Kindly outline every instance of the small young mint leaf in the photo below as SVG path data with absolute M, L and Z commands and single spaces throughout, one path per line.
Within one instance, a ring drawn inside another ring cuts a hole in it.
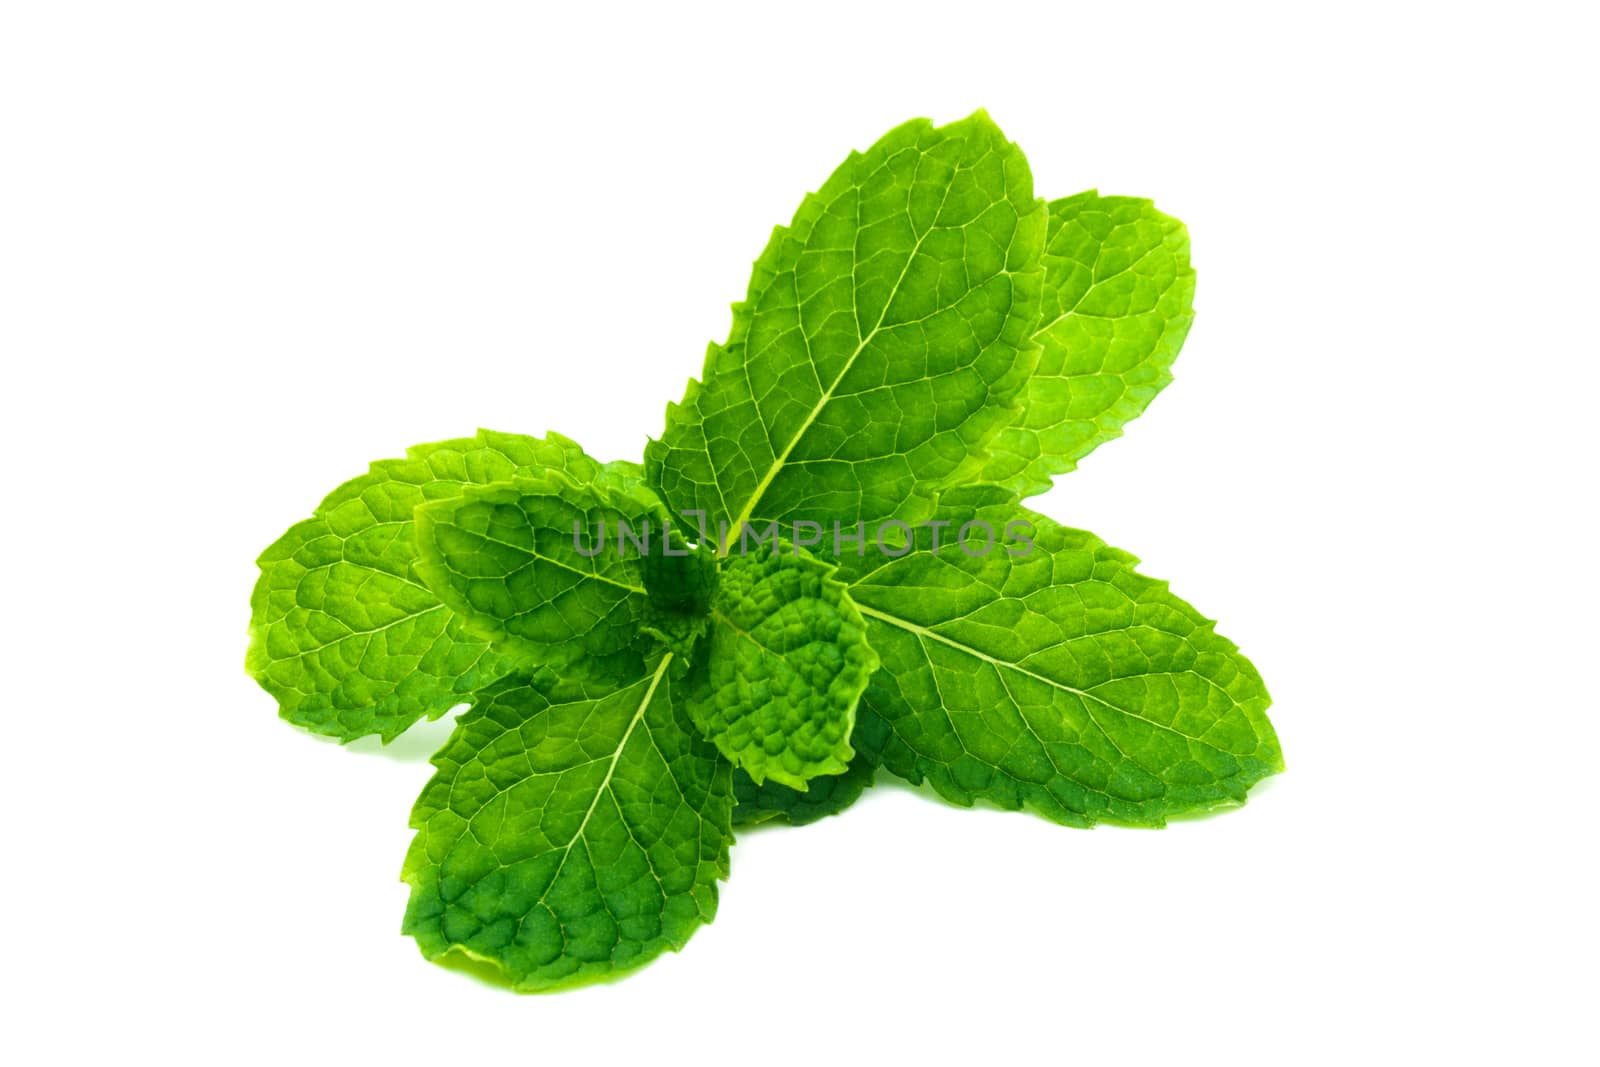
M 643 558 L 644 585 L 650 597 L 641 624 L 645 633 L 660 640 L 666 648 L 686 659 L 691 656 L 696 642 L 705 635 L 711 623 L 710 608 L 718 577 L 714 550 L 708 544 L 689 548 L 674 531 L 670 545 L 674 551 L 655 551 Z
M 830 567 L 783 544 L 765 544 L 751 553 L 732 556 L 721 561 L 719 581 L 711 603 L 711 624 L 706 651 L 687 681 L 687 703 L 694 721 L 723 754 L 759 785 L 769 779 L 802 791 L 814 776 L 844 773 L 854 753 L 850 743 L 857 702 L 879 660 L 867 642 L 865 625 Z
M 652 601 L 662 609 L 703 615 L 709 610 L 717 582 L 716 556 L 710 546 L 688 546 L 675 532 L 669 544 L 658 546 L 642 559 L 644 583 Z

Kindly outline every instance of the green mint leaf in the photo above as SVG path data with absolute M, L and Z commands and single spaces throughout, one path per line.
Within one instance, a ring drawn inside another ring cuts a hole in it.
M 475 634 L 526 664 L 560 664 L 584 656 L 606 656 L 635 645 L 649 602 L 645 567 L 653 554 L 661 552 L 668 515 L 646 488 L 615 483 L 607 474 L 581 485 L 553 472 L 490 485 L 470 487 L 457 496 L 424 504 L 416 508 L 417 573 L 427 586 Z M 675 549 L 686 551 L 680 538 Z
M 618 460 L 605 463 L 602 468 L 604 475 L 614 484 L 630 490 L 646 484 L 645 470 L 642 464 L 629 461 Z
M 936 485 L 1016 413 L 1010 404 L 1034 367 L 1038 352 L 1029 339 L 1039 314 L 1046 216 L 1022 154 L 982 112 L 940 128 L 918 119 L 890 132 L 864 153 L 854 153 L 772 238 L 754 268 L 746 300 L 736 306 L 729 340 L 710 348 L 700 382 L 691 381 L 683 403 L 669 408 L 665 434 L 646 449 L 646 471 L 673 511 L 699 514 L 724 549 L 747 522 L 795 517 L 856 520 L 892 515 L 919 487 Z
M 644 670 L 632 659 L 618 661 L 614 680 L 559 679 L 550 671 L 508 678 L 479 696 L 433 761 L 438 770 L 416 802 L 410 825 L 417 830 L 402 873 L 412 889 L 403 925 L 429 959 L 452 953 L 496 965 L 518 991 L 541 991 L 570 987 L 622 974 L 682 945 L 717 911 L 717 881 L 728 877 L 732 770 L 695 731 L 673 699 L 672 656 Z
M 1194 273 L 1189 263 L 1189 240 L 1184 224 L 1157 211 L 1149 200 L 1099 196 L 1092 191 L 1050 202 L 1043 309 L 1035 337 L 1041 348 L 1037 369 L 1020 394 L 1017 420 L 994 436 L 985 453 L 971 453 L 950 484 L 986 482 L 1004 485 L 1022 499 L 1050 489 L 1052 476 L 1066 473 L 1100 444 L 1121 435 L 1123 425 L 1138 416 L 1172 377 L 1170 371 L 1193 320 Z
M 736 805 L 733 811 L 733 824 L 736 828 L 772 822 L 795 826 L 805 825 L 842 811 L 854 803 L 873 782 L 878 764 L 859 750 L 844 773 L 812 778 L 804 792 L 769 779 L 758 785 L 745 771 L 735 769 L 733 789 Z
M 1085 532 L 1064 528 L 1038 515 L 1009 505 L 966 512 L 997 530 L 1021 519 L 1031 525 L 1031 552 L 1021 539 L 975 557 L 948 529 L 937 552 L 928 529 L 918 530 L 918 549 L 857 577 L 850 589 L 884 665 L 861 702 L 862 724 L 879 717 L 888 728 L 882 756 L 884 768 L 915 783 L 927 780 L 945 798 L 966 806 L 981 798 L 1005 809 L 1027 808 L 1066 825 L 1087 826 L 1101 820 L 1160 827 L 1170 817 L 1243 802 L 1250 785 L 1283 768 L 1278 742 L 1265 712 L 1271 700 L 1256 670 L 1208 620 L 1158 582 L 1134 571 L 1135 559 Z
M 458 496 L 467 485 L 491 483 L 546 470 L 558 470 L 581 482 L 597 477 L 602 469 L 573 442 L 555 433 L 540 438 L 482 431 L 475 437 L 415 446 L 404 458 L 376 461 L 366 474 L 340 486 L 319 505 L 313 517 L 294 526 L 258 558 L 261 573 L 253 593 L 247 671 L 279 701 L 281 716 L 301 727 L 346 741 L 375 733 L 387 742 L 424 716 L 434 719 L 513 667 L 512 662 L 465 629 L 415 573 L 414 509 L 422 502 Z
M 706 655 L 691 676 L 687 691 L 691 717 L 719 751 L 760 785 L 769 779 L 802 791 L 814 776 L 845 773 L 854 753 L 850 743 L 857 703 L 879 661 L 867 642 L 865 625 L 829 566 L 786 545 L 766 544 L 753 552 L 724 559 L 712 604 Z

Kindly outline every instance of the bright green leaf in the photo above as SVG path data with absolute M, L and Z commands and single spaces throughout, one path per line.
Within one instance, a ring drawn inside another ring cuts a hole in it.
M 527 664 L 559 664 L 584 655 L 606 656 L 636 644 L 648 607 L 647 564 L 665 545 L 667 514 L 644 486 L 624 487 L 605 476 L 581 485 L 558 474 L 550 473 L 466 489 L 459 496 L 422 505 L 416 510 L 417 573 L 432 592 L 459 617 L 470 631 Z M 680 538 L 671 543 L 676 551 L 688 552 Z
M 970 454 L 951 484 L 986 482 L 1004 485 L 1021 498 L 1048 490 L 1052 476 L 1066 473 L 1097 446 L 1120 435 L 1124 424 L 1138 416 L 1172 377 L 1170 371 L 1193 319 L 1194 273 L 1189 264 L 1189 240 L 1184 224 L 1157 211 L 1150 201 L 1125 197 L 1101 197 L 1092 191 L 1050 202 L 1043 310 L 1034 338 L 1041 346 L 1038 368 L 1020 393 L 1017 419 L 988 442 L 987 452 Z
M 879 661 L 866 641 L 865 626 L 830 567 L 787 546 L 766 544 L 756 551 L 724 559 L 711 605 L 711 623 L 704 659 L 690 676 L 688 704 L 696 724 L 721 752 L 759 784 L 771 780 L 801 790 L 814 776 L 844 773 L 854 753 L 850 741 L 857 703 Z
M 282 717 L 302 727 L 346 741 L 373 733 L 389 741 L 421 717 L 437 717 L 512 668 L 512 663 L 464 628 L 415 573 L 414 509 L 425 501 L 459 496 L 465 486 L 495 482 L 547 470 L 561 471 L 579 482 L 594 479 L 602 469 L 573 442 L 554 433 L 544 439 L 482 431 L 476 437 L 415 446 L 404 459 L 382 460 L 326 497 L 310 519 L 297 524 L 260 556 L 260 575 L 252 596 L 251 640 L 246 669 L 279 701 Z
M 1021 153 L 982 112 L 940 128 L 918 119 L 890 132 L 864 153 L 852 154 L 818 191 L 805 199 L 788 228 L 778 228 L 755 265 L 746 300 L 735 307 L 730 339 L 709 349 L 701 381 L 691 382 L 682 404 L 670 407 L 664 436 L 646 449 L 647 472 L 671 508 L 683 515 L 699 511 L 724 547 L 751 520 L 875 518 L 896 513 L 918 487 L 933 487 L 1016 413 L 1011 402 L 1033 369 L 1038 353 L 1029 338 L 1039 314 L 1046 216 Z
M 913 782 L 929 781 L 942 796 L 966 806 L 981 798 L 1006 809 L 1028 808 L 1059 822 L 1083 827 L 1102 820 L 1157 827 L 1173 816 L 1241 803 L 1250 785 L 1283 768 L 1278 741 L 1265 713 L 1271 699 L 1254 667 L 1193 608 L 1133 568 L 1136 560 L 1085 532 L 1064 528 L 1039 515 L 1008 506 L 974 511 L 960 518 L 983 520 L 999 531 L 1018 519 L 1032 523 L 1032 550 L 1020 536 L 981 555 L 948 535 L 935 553 L 929 530 L 920 530 L 918 550 L 858 575 L 850 588 L 885 668 L 874 677 L 859 711 L 863 727 L 879 717 L 889 733 L 881 754 L 884 768 Z
M 728 877 L 732 768 L 701 740 L 673 700 L 672 654 L 656 665 L 609 683 L 556 680 L 552 672 L 508 678 L 480 696 L 433 761 L 438 770 L 417 801 L 411 823 L 417 831 L 402 876 L 413 887 L 403 926 L 430 959 L 453 953 L 497 966 L 515 988 L 525 991 L 557 990 L 615 976 L 644 965 L 666 950 L 678 950 L 717 911 L 717 880 Z

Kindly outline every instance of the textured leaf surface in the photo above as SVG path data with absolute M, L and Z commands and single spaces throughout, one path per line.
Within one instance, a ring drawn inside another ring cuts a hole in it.
M 726 521 L 730 540 L 749 519 L 882 517 L 892 514 L 919 487 L 951 474 L 966 453 L 1015 415 L 1010 404 L 1038 358 L 1029 338 L 1039 313 L 1046 217 L 1023 156 L 981 112 L 941 128 L 920 119 L 895 129 L 864 153 L 853 154 L 816 193 L 805 199 L 788 228 L 778 228 L 755 266 L 746 301 L 736 306 L 729 340 L 708 352 L 701 382 L 691 382 L 682 404 L 670 407 L 664 436 L 646 449 L 647 472 L 674 511 L 702 511 L 711 530 Z
M 647 567 L 652 554 L 660 553 L 665 512 L 646 488 L 615 485 L 607 475 L 580 485 L 559 474 L 547 474 L 465 489 L 460 495 L 421 506 L 416 510 L 417 575 L 474 633 L 528 664 L 558 664 L 583 655 L 606 656 L 634 645 L 648 606 Z M 624 528 L 643 538 L 642 543 L 625 538 Z
M 682 945 L 717 909 L 717 881 L 728 876 L 732 769 L 694 731 L 672 699 L 671 654 L 652 669 L 612 683 L 554 680 L 553 673 L 507 678 L 478 699 L 433 761 L 438 770 L 416 803 L 411 824 L 417 831 L 402 872 L 412 891 L 403 926 L 430 959 L 452 952 L 497 965 L 516 988 L 527 991 L 559 989 L 624 973 Z
M 1193 320 L 1194 273 L 1189 262 L 1189 239 L 1182 223 L 1157 211 L 1150 201 L 1125 197 L 1102 197 L 1091 191 L 1050 203 L 1043 308 L 1035 339 L 1041 347 L 1037 369 L 1020 393 L 1017 419 L 989 443 L 987 453 L 970 454 L 951 484 L 985 482 L 1003 485 L 1022 498 L 1048 490 L 1052 476 L 1068 472 L 1097 446 L 1121 434 L 1123 425 L 1139 415 L 1171 378 L 1170 370 Z
M 712 604 L 707 656 L 689 680 L 689 708 L 702 733 L 758 784 L 771 780 L 801 790 L 814 776 L 844 773 L 854 753 L 850 741 L 858 700 L 879 660 L 867 643 L 865 625 L 829 566 L 787 547 L 768 544 L 752 553 L 725 558 Z
M 1064 824 L 1086 826 L 1102 820 L 1157 826 L 1173 816 L 1242 802 L 1250 785 L 1283 767 L 1277 740 L 1265 713 L 1270 700 L 1257 671 L 1211 623 L 1159 582 L 1136 573 L 1134 558 L 1088 535 L 1011 506 L 971 513 L 999 528 L 1021 517 L 1033 523 L 1034 549 L 1020 558 L 1001 548 L 973 557 L 953 542 L 933 553 L 924 530 L 918 551 L 884 563 L 852 583 L 851 594 L 869 625 L 869 639 L 883 661 L 858 712 L 864 727 L 876 716 L 888 727 L 882 766 L 913 782 L 929 781 L 940 794 L 961 805 L 984 799 L 1006 809 L 1028 808 Z
M 733 826 L 738 827 L 769 823 L 801 826 L 840 812 L 852 805 L 873 782 L 878 764 L 867 753 L 858 750 L 844 773 L 813 778 L 804 792 L 769 779 L 759 786 L 745 771 L 734 769 L 733 787 L 736 805 L 733 812 Z
M 423 716 L 436 717 L 511 669 L 512 663 L 462 626 L 417 576 L 413 513 L 421 502 L 458 496 L 466 486 L 501 481 L 546 470 L 559 470 L 579 481 L 593 479 L 602 469 L 573 442 L 554 433 L 543 439 L 482 431 L 475 437 L 416 446 L 404 458 L 376 461 L 368 473 L 339 487 L 318 506 L 313 517 L 294 526 L 259 557 L 260 576 L 252 596 L 251 642 L 246 668 L 279 702 L 282 716 L 299 726 L 346 741 L 374 733 L 389 741 Z

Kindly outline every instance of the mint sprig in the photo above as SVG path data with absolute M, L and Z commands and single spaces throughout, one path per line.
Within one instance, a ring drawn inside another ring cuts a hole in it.
M 1242 802 L 1251 784 L 1283 768 L 1260 675 L 1206 617 L 1136 570 L 1133 557 L 1022 506 L 1139 414 L 1164 385 L 1193 316 L 1186 230 L 1146 201 L 1087 193 L 1047 203 L 1034 197 L 1026 159 L 983 112 L 942 127 L 914 120 L 847 160 L 768 241 L 725 343 L 717 345 L 639 464 L 595 462 L 569 439 L 491 433 L 419 447 L 342 486 L 261 556 L 247 666 L 293 723 L 346 741 L 373 733 L 388 741 L 418 720 L 468 702 L 413 813 L 405 927 L 430 959 L 454 953 L 495 964 L 518 990 L 557 989 L 622 974 L 683 943 L 714 914 L 735 825 L 809 822 L 850 806 L 883 770 L 961 803 L 1029 810 L 1066 825 L 1145 824 Z

